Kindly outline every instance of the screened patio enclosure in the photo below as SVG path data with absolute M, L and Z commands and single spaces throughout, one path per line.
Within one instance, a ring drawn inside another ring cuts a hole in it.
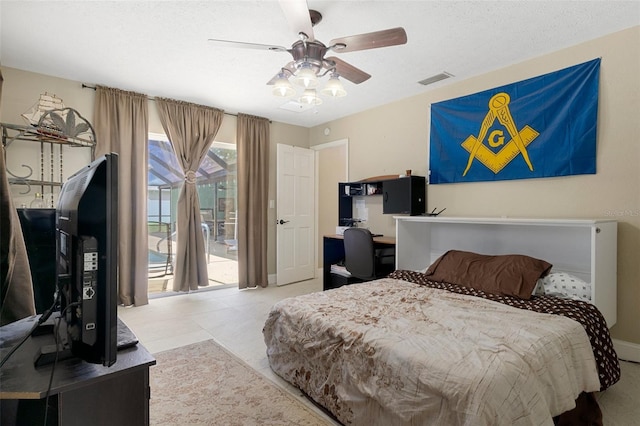
M 210 285 L 237 284 L 236 163 L 236 150 L 233 144 L 214 142 L 210 148 L 196 175 L 196 185 L 199 197 L 202 228 L 204 238 L 209 280 Z M 172 290 L 173 259 L 175 255 L 177 198 L 184 181 L 184 177 L 169 141 L 150 137 L 148 147 L 148 191 L 147 195 L 149 244 L 149 293 L 154 293 Z

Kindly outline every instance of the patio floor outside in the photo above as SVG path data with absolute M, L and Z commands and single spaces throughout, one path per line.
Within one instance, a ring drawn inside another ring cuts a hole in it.
M 238 279 L 237 251 L 232 247 L 227 244 L 210 240 L 207 266 L 209 286 L 205 287 L 199 287 L 199 289 L 206 289 L 233 285 L 237 285 Z M 148 295 L 153 296 L 171 294 L 179 294 L 173 291 L 173 275 L 169 274 L 161 277 L 149 278 L 148 285 Z

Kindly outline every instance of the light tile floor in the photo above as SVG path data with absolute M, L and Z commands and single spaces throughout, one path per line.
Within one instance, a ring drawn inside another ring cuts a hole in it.
M 150 352 L 155 353 L 212 338 L 278 385 L 290 392 L 305 404 L 324 416 L 329 425 L 338 424 L 325 415 L 295 389 L 273 373 L 268 364 L 262 332 L 262 328 L 272 305 L 281 299 L 322 290 L 321 278 L 280 287 L 274 285 L 267 288 L 238 290 L 236 286 L 215 289 L 168 297 L 152 298 L 148 305 L 137 307 L 120 307 L 117 314 L 136 334 L 142 343 Z M 640 364 L 622 361 L 622 380 L 597 397 L 604 415 L 604 423 L 608 426 L 623 426 L 640 424 Z
M 279 386 L 289 392 L 326 420 L 328 425 L 339 425 L 311 402 L 298 390 L 273 373 L 268 364 L 262 330 L 271 306 L 278 301 L 285 298 L 322 290 L 322 281 L 317 279 L 280 287 L 273 285 L 266 288 L 240 290 L 235 286 L 202 290 L 188 294 L 151 298 L 148 305 L 136 307 L 118 307 L 118 315 L 137 336 L 140 341 L 152 354 L 205 340 L 213 339 Z

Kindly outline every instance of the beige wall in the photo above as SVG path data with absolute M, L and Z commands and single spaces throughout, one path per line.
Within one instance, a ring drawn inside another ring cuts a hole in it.
M 348 141 L 344 140 L 321 145 L 317 145 L 314 149 L 316 149 L 317 200 L 318 212 L 325 212 L 328 214 L 317 214 L 317 262 L 317 266 L 322 268 L 323 256 L 323 240 L 322 236 L 334 234 L 338 218 L 338 194 L 337 196 L 338 183 L 347 181 L 347 173 Z M 333 215 L 329 212 L 335 212 Z
M 2 67 L 4 81 L 0 109 L 0 122 L 14 124 L 26 124 L 20 115 L 32 106 L 43 92 L 54 93 L 63 100 L 66 106 L 77 110 L 92 123 L 93 118 L 95 91 L 90 89 L 82 89 L 82 83 L 6 67 Z M 281 143 L 309 148 L 309 129 L 275 122 L 271 126 L 270 138 L 271 142 L 270 155 L 269 198 L 276 201 L 276 144 Z M 22 171 L 21 164 L 31 165 L 35 169 L 39 169 L 39 159 L 40 155 L 39 144 L 35 143 L 16 142 L 7 149 L 7 167 L 17 175 Z M 71 174 L 90 162 L 90 151 L 84 149 L 64 147 L 64 180 Z M 268 216 L 269 230 L 268 273 L 276 274 L 276 250 L 275 219 L 276 209 L 269 209 Z M 236 116 L 225 115 L 216 139 L 221 142 L 236 143 Z M 149 101 L 149 130 L 153 133 L 164 133 L 154 101 Z M 36 188 L 27 194 L 22 194 L 24 187 L 12 187 L 16 205 L 27 204 L 33 199 Z M 56 155 L 55 167 L 58 168 L 57 151 L 54 151 Z
M 427 209 L 447 207 L 446 214 L 454 216 L 501 216 L 547 218 L 596 218 L 615 215 L 619 222 L 618 245 L 618 320 L 611 332 L 615 338 L 640 344 L 640 228 L 640 121 L 637 116 L 640 109 L 640 27 L 636 27 L 463 81 L 452 81 L 442 87 L 411 98 L 318 126 L 311 129 L 311 146 L 327 142 L 322 130 L 329 126 L 332 138 L 348 138 L 350 180 L 356 180 L 372 176 L 401 173 L 412 168 L 415 175 L 426 175 L 428 163 L 429 107 L 432 103 L 474 93 L 557 70 L 601 56 L 598 131 L 597 174 L 556 178 L 495 182 L 432 185 L 427 187 Z M 390 216 L 385 216 L 371 229 L 388 234 L 394 234 L 394 223 Z M 378 207 L 378 200 L 369 211 L 370 220 Z M 321 206 L 320 215 L 336 216 L 334 212 L 324 211 Z

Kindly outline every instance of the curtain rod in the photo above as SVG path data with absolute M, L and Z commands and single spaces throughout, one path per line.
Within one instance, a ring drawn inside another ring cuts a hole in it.
M 82 83 L 82 88 L 87 88 L 89 89 L 96 90 L 96 86 L 92 86 Z M 146 98 L 151 101 L 155 101 L 155 97 L 145 95 Z M 237 114 L 234 114 L 222 111 L 226 115 L 237 117 Z M 271 120 L 268 121 L 271 123 Z

